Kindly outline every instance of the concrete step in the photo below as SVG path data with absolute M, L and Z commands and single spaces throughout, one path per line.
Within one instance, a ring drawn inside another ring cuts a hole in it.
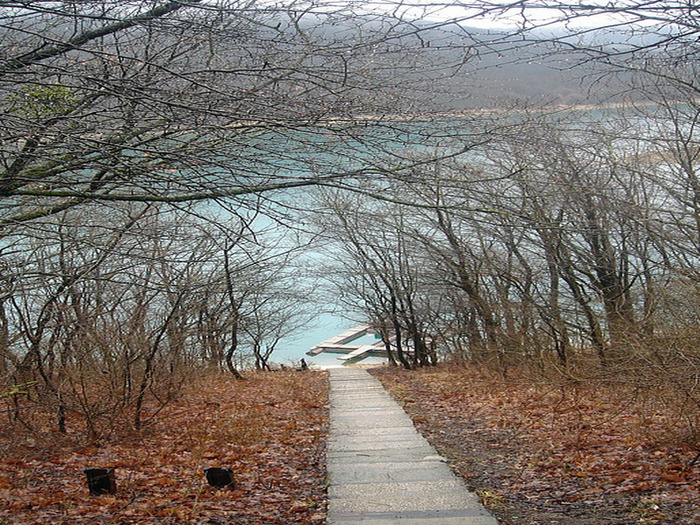
M 328 525 L 347 525 L 357 523 L 369 525 L 497 525 L 497 520 L 487 512 L 473 493 L 469 492 L 461 479 L 454 475 L 448 464 L 416 430 L 407 414 L 369 373 L 360 368 L 331 368 L 331 424 L 327 450 L 329 508 Z

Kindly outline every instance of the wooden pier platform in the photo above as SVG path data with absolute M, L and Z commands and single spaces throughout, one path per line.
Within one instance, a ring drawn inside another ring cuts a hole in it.
M 376 334 L 376 331 L 368 324 L 357 326 L 340 334 L 318 344 L 313 346 L 307 353 L 307 355 L 314 356 L 323 353 L 329 353 L 344 354 L 337 359 L 347 362 L 355 362 L 371 356 L 382 357 L 387 357 L 386 349 L 383 341 L 379 340 L 371 344 L 351 344 L 367 335 Z

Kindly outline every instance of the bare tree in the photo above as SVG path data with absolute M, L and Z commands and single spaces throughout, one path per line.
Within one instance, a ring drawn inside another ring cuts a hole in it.
M 0 105 L 3 111 L 0 192 L 3 203 L 2 225 L 32 221 L 90 201 L 186 202 L 214 198 L 235 198 L 238 205 L 246 205 L 244 196 L 365 176 L 366 169 L 339 167 L 326 155 L 318 133 L 348 134 L 357 139 L 358 114 L 396 112 L 397 87 L 410 81 L 397 75 L 405 61 L 407 70 L 416 66 L 414 49 L 423 29 L 383 15 L 352 11 L 351 5 L 329 6 L 293 2 L 285 6 L 230 2 L 163 2 L 8 2 L 0 6 L 4 49 L 0 72 Z

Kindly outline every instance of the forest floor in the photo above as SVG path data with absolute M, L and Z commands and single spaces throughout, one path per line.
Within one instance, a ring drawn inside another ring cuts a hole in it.
M 700 524 L 700 461 L 693 462 L 698 454 L 697 436 L 688 435 L 690 416 L 684 420 L 656 397 L 616 385 L 537 382 L 511 377 L 507 380 L 458 367 L 441 366 L 409 372 L 399 369 L 377 369 L 371 370 L 404 406 L 421 432 L 451 464 L 494 515 L 505 525 L 556 524 L 568 525 L 651 524 Z
M 0 524 L 156 524 L 249 525 L 324 524 L 326 517 L 325 439 L 328 431 L 328 384 L 325 371 L 249 373 L 243 382 L 226 375 L 206 376 L 193 383 L 137 433 L 116 419 L 99 441 L 88 441 L 79 430 L 81 421 L 69 419 L 68 434 L 57 433 L 37 412 L 26 418 L 22 429 L 9 411 L 1 414 L 7 419 L 0 427 Z M 372 370 L 412 416 L 418 427 L 504 525 L 690 524 L 700 522 L 700 461 L 691 464 L 698 453 L 697 442 L 691 441 L 686 423 L 651 398 L 618 386 L 544 382 L 493 377 L 462 368 L 444 366 L 409 372 L 388 368 Z M 116 467 L 116 495 L 89 496 L 83 468 Z M 202 470 L 209 466 L 231 466 L 236 482 L 234 488 L 216 489 L 207 484 Z
M 118 424 L 98 442 L 87 442 L 77 429 L 80 421 L 69 421 L 68 434 L 57 433 L 36 414 L 24 422 L 32 428 L 20 429 L 8 411 L 1 415 L 8 419 L 0 426 L 0 524 L 155 524 L 324 524 L 326 514 L 326 490 L 324 446 L 328 423 L 328 381 L 326 372 L 281 371 L 272 373 L 247 373 L 246 380 L 238 381 L 227 375 L 206 376 L 186 389 L 177 400 L 167 405 L 143 430 L 136 432 Z M 84 469 L 89 467 L 116 467 L 116 495 L 89 496 Z M 202 470 L 210 466 L 232 467 L 235 480 L 234 488 L 215 489 L 207 484 Z

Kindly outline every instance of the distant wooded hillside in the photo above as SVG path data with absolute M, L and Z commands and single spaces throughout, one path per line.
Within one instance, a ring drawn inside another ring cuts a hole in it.
M 438 47 L 445 62 L 455 64 L 461 58 L 463 65 L 450 73 L 436 67 L 424 73 L 428 88 L 417 98 L 432 107 L 456 110 L 486 107 L 507 107 L 515 103 L 529 103 L 537 105 L 573 105 L 577 104 L 615 102 L 640 96 L 629 93 L 629 73 L 617 71 L 598 62 L 591 62 L 587 53 L 590 49 L 604 50 L 639 44 L 632 43 L 620 33 L 601 30 L 593 36 L 576 37 L 576 41 L 565 38 L 563 34 L 530 34 L 527 38 L 499 31 L 466 27 L 455 32 L 454 28 L 429 29 L 419 35 L 423 46 Z

